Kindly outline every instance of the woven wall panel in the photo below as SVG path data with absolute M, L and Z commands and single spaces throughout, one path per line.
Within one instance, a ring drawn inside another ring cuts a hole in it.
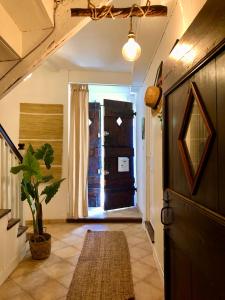
M 57 179 L 61 178 L 62 168 L 63 137 L 63 105 L 41 104 L 20 103 L 20 130 L 19 135 L 20 143 L 24 143 L 26 149 L 30 144 L 36 149 L 45 143 L 51 144 L 54 150 L 54 158 L 55 156 L 54 164 L 50 170 L 44 172 L 44 174 L 51 174 Z
M 23 139 L 48 139 L 46 140 L 53 139 L 62 139 L 63 131 L 63 115 L 44 115 L 38 114 L 40 115 L 30 114 L 20 114 L 20 138 Z
M 45 104 L 35 104 L 21 103 L 20 108 L 20 112 L 23 113 L 31 113 L 32 110 L 32 113 L 49 114 L 63 114 L 63 105 L 59 105 Z
M 43 172 L 42 174 L 46 176 L 49 175 L 53 175 L 55 179 L 61 179 L 62 175 L 62 167 L 60 166 L 56 166 L 52 165 L 51 169 L 47 170 L 45 166 L 41 166 L 41 171 Z

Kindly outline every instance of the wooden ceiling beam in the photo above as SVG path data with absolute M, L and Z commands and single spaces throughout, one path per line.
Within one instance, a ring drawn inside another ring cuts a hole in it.
M 142 6 L 141 9 L 137 7 L 132 8 L 132 14 L 130 15 L 131 7 L 119 8 L 112 7 L 110 11 L 109 10 L 107 14 L 104 13 L 107 12 L 107 7 L 105 6 L 98 8 L 93 9 L 91 8 L 72 8 L 71 11 L 71 16 L 74 17 L 91 17 L 95 14 L 97 17 L 102 15 L 106 18 L 126 18 L 130 16 L 134 17 L 142 17 L 144 12 L 146 17 L 163 16 L 167 16 L 167 8 L 166 6 L 158 5 L 154 5 L 150 6 Z

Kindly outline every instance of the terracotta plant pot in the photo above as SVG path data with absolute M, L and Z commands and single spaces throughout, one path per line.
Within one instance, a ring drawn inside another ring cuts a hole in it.
M 51 235 L 47 233 L 43 233 L 45 234 L 38 236 L 30 235 L 29 240 L 31 254 L 33 259 L 36 260 L 40 260 L 45 259 L 49 257 L 51 252 Z

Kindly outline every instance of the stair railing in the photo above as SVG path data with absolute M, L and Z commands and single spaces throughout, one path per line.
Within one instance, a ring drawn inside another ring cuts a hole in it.
M 23 158 L 2 126 L 0 124 L 0 209 L 11 209 L 12 218 L 17 218 L 21 220 L 21 224 L 23 224 L 23 204 L 21 200 L 20 201 L 21 196 L 21 192 L 20 185 L 21 179 L 20 175 L 16 176 L 11 173 L 10 172 L 11 167 L 17 165 L 21 162 Z

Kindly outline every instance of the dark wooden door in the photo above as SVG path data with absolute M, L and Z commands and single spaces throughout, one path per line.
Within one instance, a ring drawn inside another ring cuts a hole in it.
M 105 210 L 115 209 L 132 206 L 134 205 L 134 194 L 135 190 L 134 185 L 134 171 L 133 167 L 134 159 L 133 136 L 133 115 L 132 103 L 109 100 L 104 100 L 104 107 L 105 111 L 104 120 L 104 138 L 105 160 L 104 158 L 105 166 L 105 202 L 104 206 Z
M 101 143 L 100 112 L 100 103 L 89 103 L 89 159 L 88 182 L 88 203 L 89 207 L 100 207 L 100 177 L 101 171 L 100 173 L 101 167 Z
M 164 75 L 166 88 L 164 108 L 164 206 L 162 212 L 162 220 L 164 224 L 165 260 L 165 300 L 225 300 L 224 274 L 225 270 L 225 161 L 224 157 L 225 147 L 225 40 L 220 46 L 204 58 L 200 58 L 202 62 L 195 67 L 188 65 L 188 59 L 182 58 L 182 62 L 169 60 L 165 65 Z M 214 47 L 220 39 L 221 30 L 225 25 L 224 12 L 224 3 L 217 1 L 217 5 L 222 5 L 223 9 L 215 6 L 213 1 L 207 1 L 206 5 L 183 39 L 188 44 L 191 40 L 191 45 L 195 45 L 192 50 L 197 55 L 205 53 Z M 214 32 L 209 31 L 209 24 L 213 24 Z M 198 51 L 198 43 L 201 43 L 201 51 Z M 201 42 L 202 35 L 206 44 Z M 192 70 L 186 74 L 187 70 Z

